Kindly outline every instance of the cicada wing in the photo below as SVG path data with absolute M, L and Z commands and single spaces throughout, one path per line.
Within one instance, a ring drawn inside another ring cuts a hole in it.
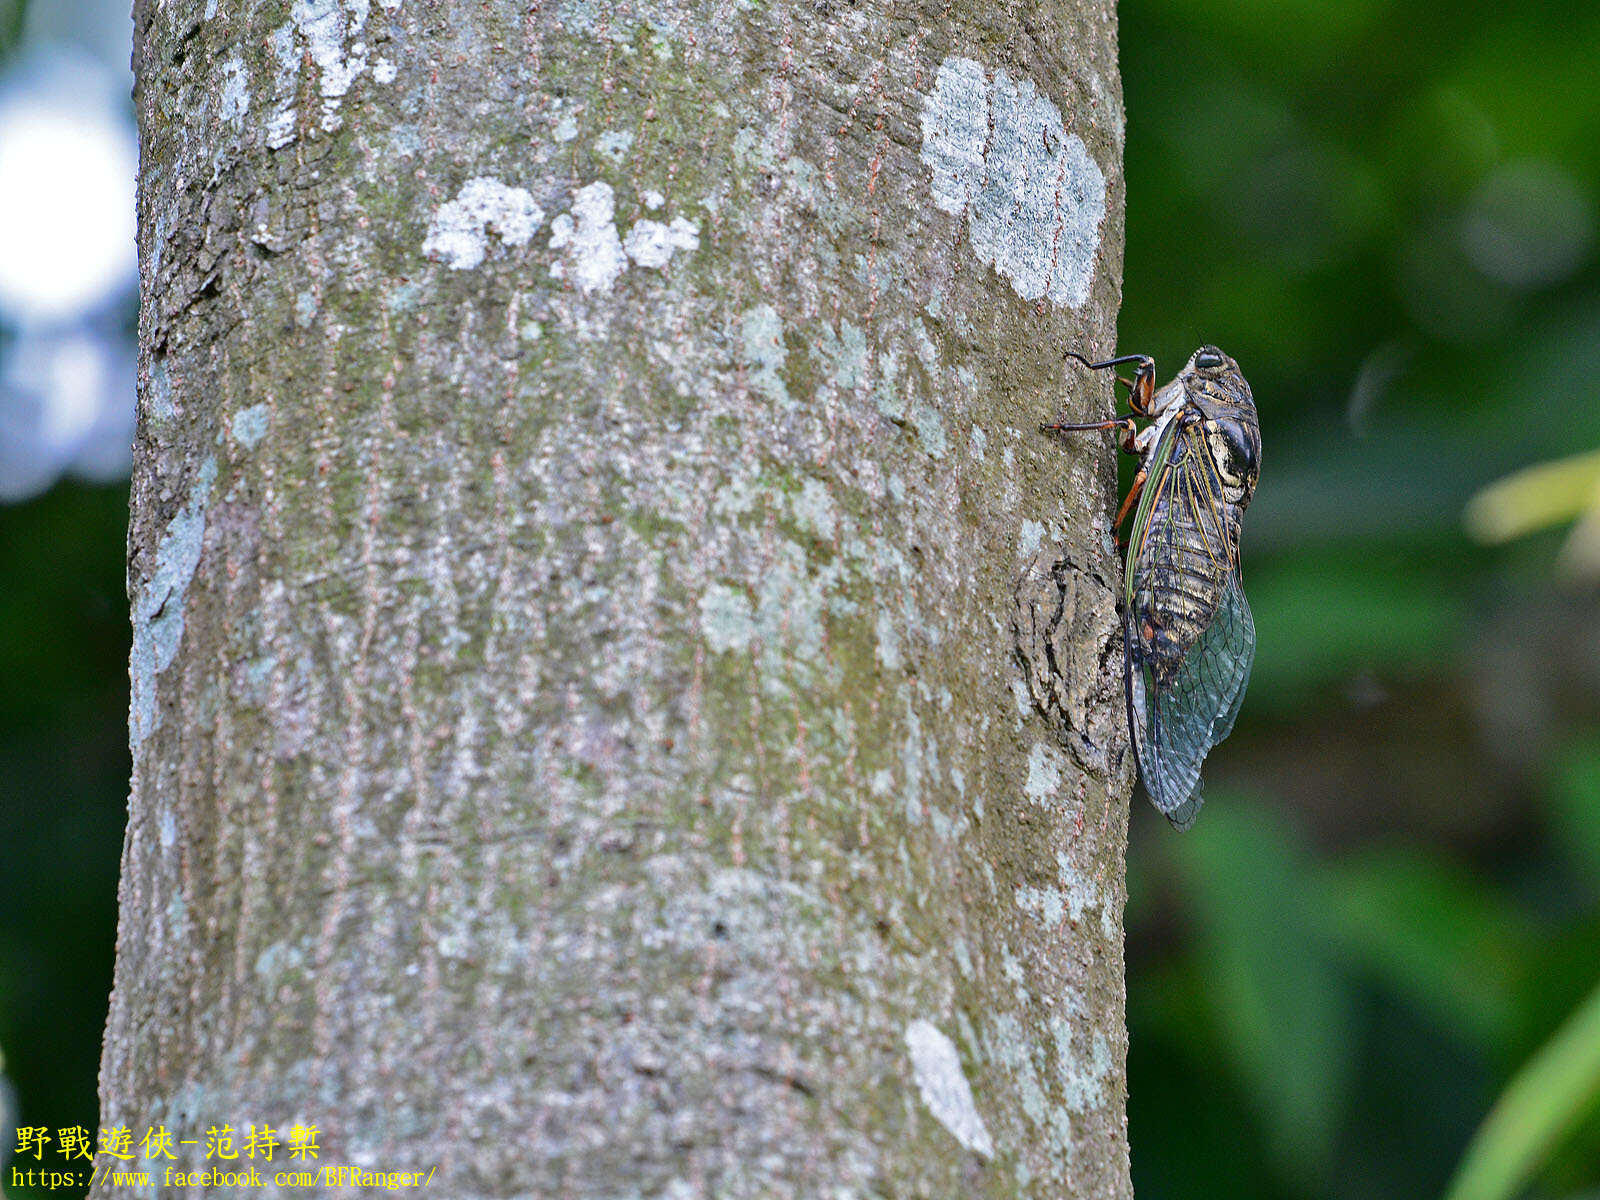
M 1229 572 L 1214 619 L 1185 655 L 1183 663 L 1166 687 L 1157 684 L 1129 627 L 1125 626 L 1128 712 L 1140 773 L 1152 801 L 1177 829 L 1184 830 L 1193 825 L 1203 802 L 1200 768 L 1208 752 L 1229 734 L 1237 717 L 1253 662 L 1255 643 L 1254 621 L 1236 572 Z
M 1129 626 L 1125 631 L 1127 650 L 1127 696 L 1130 726 L 1139 775 L 1152 802 L 1180 831 L 1193 825 L 1203 802 L 1199 769 L 1205 749 L 1195 750 L 1189 726 L 1171 710 L 1170 689 L 1161 689 L 1144 659 Z
M 1230 734 L 1241 707 L 1252 668 L 1256 644 L 1256 635 L 1253 617 L 1237 573 L 1231 573 L 1217 615 L 1206 635 L 1218 638 L 1214 652 L 1236 663 L 1237 682 L 1233 684 L 1231 698 L 1214 723 L 1211 738 L 1212 747 L 1219 744 Z

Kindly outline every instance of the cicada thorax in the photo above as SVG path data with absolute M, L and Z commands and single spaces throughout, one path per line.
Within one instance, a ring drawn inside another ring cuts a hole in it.
M 1261 445 L 1258 418 L 1249 386 L 1236 368 L 1212 377 L 1197 377 L 1186 380 L 1187 402 L 1192 421 L 1198 422 L 1209 458 L 1225 500 L 1241 509 L 1248 506 L 1259 475 Z

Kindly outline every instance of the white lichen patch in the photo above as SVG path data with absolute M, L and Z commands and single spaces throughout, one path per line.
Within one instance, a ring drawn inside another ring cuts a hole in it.
M 354 81 L 367 67 L 367 49 L 361 41 L 346 41 L 357 36 L 364 28 L 369 10 L 368 0 L 295 0 L 290 11 L 291 19 L 317 69 L 319 90 L 323 100 L 322 128 L 328 131 L 336 130 L 342 122 L 337 111 L 339 100 L 347 94 Z
M 1065 759 L 1060 751 L 1043 743 L 1035 743 L 1030 752 L 1028 763 L 1028 774 L 1024 786 L 1025 795 L 1036 803 L 1045 804 L 1056 795 L 1060 788 Z
M 254 449 L 264 437 L 268 427 L 269 417 L 269 409 L 265 403 L 250 406 L 235 413 L 230 421 L 230 433 L 234 440 L 247 449 Z
M 295 139 L 297 116 L 296 109 L 292 105 L 281 108 L 270 116 L 265 127 L 267 146 L 272 149 L 281 149 Z
M 1036 1056 L 1042 1056 L 1045 1047 L 1036 1045 L 1015 1013 L 997 1013 L 990 1016 L 981 1038 L 986 1059 L 1010 1078 L 1023 1114 L 1051 1158 L 1064 1166 L 1071 1152 L 1070 1112 L 1065 1106 L 1057 1103 L 1047 1093 Z
M 919 1019 L 909 1023 L 904 1035 L 911 1061 L 915 1083 L 924 1102 L 935 1118 L 966 1148 L 986 1158 L 994 1157 L 993 1143 L 981 1116 L 977 1111 L 970 1085 L 962 1069 L 959 1054 L 953 1042 L 930 1021 Z
M 486 254 L 489 232 L 493 232 L 507 245 L 520 246 L 529 241 L 543 219 L 543 212 L 526 189 L 507 185 L 490 177 L 474 177 L 463 185 L 457 198 L 442 205 L 431 222 L 423 247 L 424 254 L 440 259 L 453 269 L 471 269 L 481 264 Z
M 676 251 L 694 252 L 699 246 L 698 225 L 680 217 L 668 224 L 649 219 L 641 220 L 632 227 L 624 241 L 625 253 L 639 266 L 659 269 L 664 267 Z
M 188 503 L 171 520 L 156 547 L 155 569 L 134 600 L 132 616 L 133 636 L 130 658 L 130 736 L 135 747 L 155 731 L 157 723 L 157 675 L 173 663 L 184 632 L 186 593 L 203 551 L 207 508 L 217 472 L 216 459 L 207 458 L 191 488 Z
M 337 108 L 358 77 L 368 69 L 368 47 L 360 38 L 370 12 L 371 0 L 294 0 L 289 11 L 290 22 L 268 36 L 278 68 L 272 95 L 291 99 L 299 93 L 296 83 L 303 57 L 309 57 L 315 69 L 318 91 L 322 99 L 320 124 L 325 131 L 336 131 L 343 122 Z M 286 98 L 265 120 L 266 144 L 274 150 L 290 144 L 298 134 L 296 107 Z M 397 71 L 390 60 L 378 59 L 371 70 L 375 81 L 386 84 L 394 79 Z M 399 0 L 378 0 L 385 9 L 392 12 L 399 7 Z M 224 92 L 224 108 L 229 102 Z
M 1061 893 L 1054 887 L 1037 888 L 1025 885 L 1016 889 L 1014 897 L 1018 907 L 1036 917 L 1049 929 L 1060 924 L 1067 911 L 1067 906 Z
M 241 60 L 235 56 L 222 65 L 220 74 L 222 83 L 219 104 L 219 114 L 224 121 L 237 126 L 241 124 L 248 108 L 248 73 Z
M 551 249 L 568 251 L 570 259 L 570 278 L 582 293 L 609 288 L 627 267 L 627 260 L 614 223 L 615 202 L 613 188 L 603 181 L 598 181 L 576 191 L 571 211 L 560 215 L 552 222 Z
M 940 209 L 970 223 L 969 242 L 979 258 L 1007 277 L 1020 297 L 1078 307 L 1087 301 L 1106 211 L 1106 179 L 1081 139 L 1065 131 L 1059 109 L 1028 80 L 1014 81 L 1002 68 L 990 82 L 984 67 L 971 59 L 951 57 L 940 66 L 933 91 L 925 99 L 921 114 L 922 160 L 930 169 L 934 204 Z
M 297 93 L 296 80 L 299 70 L 300 58 L 296 43 L 295 28 L 292 23 L 279 28 L 270 35 L 269 40 L 277 66 L 272 95 L 283 98 L 278 108 L 269 115 L 266 124 L 266 142 L 269 148 L 278 149 L 293 141 L 297 132 L 298 113 L 292 99 Z

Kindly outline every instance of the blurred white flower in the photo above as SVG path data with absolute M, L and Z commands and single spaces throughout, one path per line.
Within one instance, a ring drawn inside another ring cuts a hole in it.
M 72 320 L 125 294 L 136 281 L 134 185 L 137 166 L 136 140 L 124 100 L 103 67 L 73 50 L 40 47 L 14 67 L 0 84 L 0 314 L 21 325 Z
M 0 502 L 21 500 L 46 490 L 64 471 L 97 483 L 126 477 L 135 417 L 134 345 L 122 324 L 137 281 L 134 194 L 138 152 L 128 108 L 126 75 L 67 43 L 34 40 L 0 79 L 0 327 L 13 335 L 0 343 Z
M 133 347 L 126 338 L 77 327 L 61 333 L 29 335 L 10 346 L 0 358 L 0 502 L 25 499 L 46 489 L 64 470 L 93 482 L 110 482 L 127 476 L 135 420 Z

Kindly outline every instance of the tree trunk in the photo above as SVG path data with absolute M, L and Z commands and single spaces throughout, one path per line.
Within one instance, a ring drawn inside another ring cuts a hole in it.
M 141 158 L 141 404 L 130 539 L 133 774 L 117 967 L 102 1070 L 102 1129 L 132 1131 L 134 1158 L 99 1167 L 173 1169 L 323 1170 L 337 1193 L 356 1192 L 360 1171 L 426 1171 L 439 1197 L 1127 1196 L 1121 914 L 1129 766 L 1117 684 L 1109 438 L 1064 447 L 1036 430 L 1058 411 L 1104 412 L 1105 383 L 1064 396 L 1062 350 L 1109 352 L 1120 287 L 1123 125 L 1111 5 L 551 0 L 140 0 L 135 15 Z M 274 1158 L 244 1153 L 252 1125 L 276 1130 Z M 293 1126 L 315 1127 L 317 1157 L 288 1157 Z M 139 1143 L 152 1128 L 180 1143 L 141 1165 Z

